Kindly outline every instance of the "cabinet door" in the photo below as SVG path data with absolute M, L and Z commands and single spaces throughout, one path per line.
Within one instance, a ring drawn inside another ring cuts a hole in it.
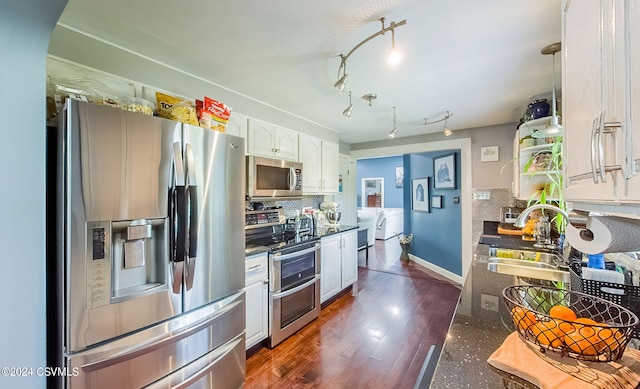
M 275 127 L 275 142 L 276 158 L 298 162 L 298 133 L 295 131 L 279 127 Z
M 228 122 L 225 131 L 226 133 L 240 137 L 245 139 L 245 148 L 244 152 L 247 153 L 247 137 L 248 117 L 246 116 L 232 111 Z
M 305 134 L 300 134 L 299 139 L 300 151 L 299 156 L 303 166 L 303 194 L 314 194 L 321 193 L 322 189 L 322 140 Z
M 339 186 L 339 145 L 336 143 L 324 141 L 322 143 L 322 189 L 323 193 L 337 193 Z
M 358 268 L 357 245 L 357 230 L 353 230 L 342 234 L 342 265 L 342 273 L 341 290 L 356 282 L 358 277 Z
M 268 337 L 268 285 L 261 280 L 245 287 L 246 311 L 246 348 L 248 349 Z
M 273 158 L 275 149 L 275 126 L 252 118 L 248 119 L 247 152 L 248 154 Z
M 625 126 L 625 143 L 627 150 L 627 158 L 624 163 L 625 173 L 626 177 L 631 177 L 623 190 L 621 196 L 624 201 L 640 202 L 640 34 L 640 1 L 637 0 L 625 2 L 626 8 L 624 13 L 627 30 L 625 30 L 625 46 L 628 53 L 628 61 L 626 64 L 625 74 L 629 77 L 627 93 L 625 97 L 629 109 L 624 120 Z
M 336 294 L 341 290 L 341 239 L 340 235 L 335 235 L 321 239 L 321 277 L 320 281 L 321 289 L 321 302 L 325 301 Z
M 564 194 L 565 200 L 577 200 L 584 199 L 605 200 L 611 197 L 613 192 L 612 183 L 600 184 L 597 172 L 596 138 L 594 132 L 600 123 L 596 121 L 602 112 L 605 98 L 605 91 L 602 84 L 606 69 L 602 56 L 606 43 L 600 27 L 603 17 L 603 4 L 599 1 L 564 1 L 565 5 L 563 15 L 563 46 L 561 52 L 563 56 L 562 82 L 563 100 L 562 111 L 563 125 L 565 129 L 564 140 L 564 162 L 566 187 Z

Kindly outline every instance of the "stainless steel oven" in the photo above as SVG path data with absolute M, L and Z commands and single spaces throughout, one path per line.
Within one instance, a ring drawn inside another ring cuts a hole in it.
M 320 244 L 319 240 L 314 240 L 275 250 L 269 253 L 270 273 L 270 314 L 271 332 L 268 346 L 272 348 L 318 317 L 320 313 Z

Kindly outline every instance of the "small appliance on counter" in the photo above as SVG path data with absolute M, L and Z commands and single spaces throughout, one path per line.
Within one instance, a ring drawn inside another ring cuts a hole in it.
M 339 205 L 337 202 L 323 202 L 319 205 L 324 212 L 326 220 L 324 224 L 325 227 L 338 227 L 342 212 L 338 211 Z
M 502 207 L 501 210 L 501 223 L 513 225 L 515 222 L 517 218 L 524 209 L 523 208 L 512 206 L 508 206 L 510 207 Z

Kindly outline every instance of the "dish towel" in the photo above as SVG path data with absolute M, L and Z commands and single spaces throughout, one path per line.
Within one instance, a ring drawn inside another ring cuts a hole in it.
M 569 388 L 590 389 L 634 389 L 640 382 L 640 351 L 635 349 L 627 348 L 621 359 L 614 362 L 590 362 L 562 356 L 549 350 L 545 353 L 540 352 L 539 348 L 529 344 L 520 337 L 516 331 L 508 336 L 500 347 L 486 360 L 491 366 L 521 378 L 543 389 Z

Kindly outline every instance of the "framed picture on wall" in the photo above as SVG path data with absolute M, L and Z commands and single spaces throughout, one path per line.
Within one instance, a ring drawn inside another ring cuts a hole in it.
M 440 157 L 434 158 L 434 189 L 455 189 L 456 178 L 455 161 L 455 153 L 445 155 Z
M 395 187 L 398 188 L 403 188 L 403 178 L 404 180 L 403 166 L 397 166 L 399 167 L 395 167 Z
M 429 204 L 429 177 L 412 180 L 412 211 L 428 212 L 430 211 Z
M 431 204 L 433 208 L 442 208 L 442 196 L 436 195 L 437 196 L 432 196 L 431 200 Z

